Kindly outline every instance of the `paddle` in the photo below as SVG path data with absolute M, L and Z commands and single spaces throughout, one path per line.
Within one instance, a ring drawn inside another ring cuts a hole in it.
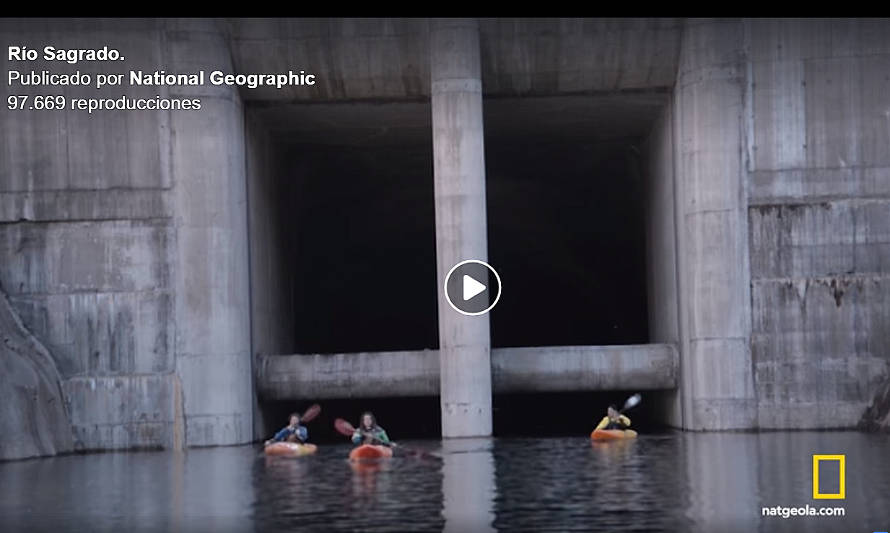
M 356 430 L 349 422 L 341 418 L 337 418 L 334 423 L 336 430 L 345 436 L 352 437 L 352 436 Z M 381 444 L 386 444 L 388 443 L 383 443 L 373 435 L 365 431 L 359 431 L 363 435 L 372 438 L 374 441 L 381 442 Z M 391 441 L 387 444 L 393 448 L 398 447 L 397 443 Z
M 334 423 L 335 428 L 337 431 L 345 436 L 352 437 L 352 436 L 356 430 L 349 422 L 341 418 L 337 418 Z M 399 448 L 406 451 L 406 452 L 415 454 L 421 457 L 437 458 L 436 456 L 423 450 L 402 446 L 395 442 L 391 441 L 387 444 L 394 448 Z M 359 430 L 361 434 L 370 437 L 375 440 L 378 441 L 373 435 L 363 430 Z
M 319 404 L 313 404 L 304 412 L 301 418 L 301 423 L 307 423 L 316 418 L 321 411 L 321 408 Z
M 630 409 L 638 405 L 641 401 L 641 394 L 637 393 L 627 399 L 623 407 L 618 413 L 621 414 Z
M 301 424 L 309 422 L 318 416 L 321 412 L 321 408 L 319 404 L 313 404 L 304 412 L 300 418 L 300 422 Z M 271 438 L 264 443 L 266 445 L 270 444 Z

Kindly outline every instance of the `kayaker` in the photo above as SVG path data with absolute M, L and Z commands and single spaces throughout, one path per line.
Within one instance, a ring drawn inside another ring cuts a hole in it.
M 599 423 L 596 428 L 596 430 L 626 430 L 631 424 L 631 420 L 626 416 L 620 413 L 614 404 L 608 407 L 607 414 Z
M 377 424 L 376 419 L 371 412 L 366 412 L 362 415 L 360 424 L 355 430 L 352 436 L 352 442 L 357 445 L 360 444 L 380 444 L 391 447 L 391 443 L 385 430 Z
M 270 439 L 265 442 L 266 445 L 276 442 L 286 441 L 289 442 L 295 442 L 303 444 L 308 440 L 308 431 L 306 427 L 300 425 L 300 417 L 298 413 L 292 413 L 289 417 L 289 424 L 278 432 Z

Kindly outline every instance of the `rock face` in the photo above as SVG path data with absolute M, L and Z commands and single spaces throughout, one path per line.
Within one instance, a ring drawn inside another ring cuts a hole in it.
M 9 304 L 6 294 L 0 291 L 0 460 L 7 460 L 49 455 L 70 451 L 72 447 L 72 433 L 61 391 L 58 372 L 49 353 L 25 328 Z
M 859 425 L 860 428 L 868 431 L 875 431 L 890 432 L 890 376 L 888 376 L 881 387 L 879 387 L 872 404 L 864 413 Z

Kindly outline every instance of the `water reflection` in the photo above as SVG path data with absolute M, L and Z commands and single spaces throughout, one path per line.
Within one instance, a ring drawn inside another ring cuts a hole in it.
M 858 531 L 890 531 L 890 436 L 862 434 L 851 432 L 814 432 L 796 433 L 776 432 L 761 434 L 758 439 L 758 455 L 760 459 L 757 484 L 761 506 L 801 506 L 808 504 L 815 506 L 843 506 L 847 515 L 842 518 L 808 518 L 792 520 L 764 517 L 761 531 L 771 531 L 783 527 L 785 531 L 796 531 L 804 528 L 801 524 L 808 525 L 811 531 L 837 531 L 847 533 Z M 812 454 L 844 454 L 846 458 L 846 498 L 842 500 L 812 500 Z
M 187 451 L 184 455 L 184 467 L 178 470 L 183 473 L 183 493 L 186 497 L 180 502 L 183 513 L 184 531 L 253 531 L 253 521 L 251 517 L 251 509 L 255 501 L 255 494 L 252 482 L 252 464 L 259 455 L 253 448 L 225 448 L 217 449 L 210 448 Z
M 352 471 L 351 485 L 352 489 L 353 507 L 356 512 L 362 514 L 371 513 L 381 505 L 381 499 L 390 493 L 391 485 L 390 471 L 392 467 L 393 460 L 389 458 L 366 460 L 356 462 L 350 461 L 349 466 Z
M 356 461 L 350 461 L 349 465 L 355 475 L 353 479 L 375 480 L 376 478 L 375 474 L 383 471 L 387 471 L 391 468 L 392 462 L 391 460 L 385 458 L 383 459 Z
M 75 455 L 0 464 L 0 531 L 121 531 L 192 531 L 197 530 L 252 531 L 250 508 L 253 498 L 250 470 L 255 451 L 241 448 L 196 449 L 185 453 L 146 452 Z
M 253 509 L 256 531 L 387 531 L 404 530 L 407 523 L 411 531 L 441 531 L 443 523 L 440 514 L 442 503 L 441 461 L 423 460 L 397 453 L 395 458 L 355 463 L 346 459 L 351 447 L 346 445 L 321 446 L 315 455 L 296 458 L 282 457 L 257 462 L 252 480 L 257 496 Z
M 594 444 L 584 437 L 565 439 L 515 439 L 498 441 L 495 449 L 498 493 L 495 525 L 499 530 L 546 531 L 689 531 L 689 522 L 682 514 L 685 477 L 677 438 L 648 437 L 643 439 Z
M 266 457 L 255 447 L 193 449 L 183 453 L 142 452 L 77 455 L 0 464 L 0 531 L 127 531 L 394 531 L 764 531 L 887 531 L 890 527 L 890 467 L 887 436 L 831 432 L 692 434 L 674 432 L 658 435 L 644 435 L 635 440 L 593 444 L 584 436 L 574 438 L 423 441 L 403 444 L 438 455 L 397 453 L 392 460 L 363 464 L 348 462 L 349 445 L 321 446 L 317 455 L 298 458 Z M 812 454 L 846 454 L 846 500 L 812 500 Z M 761 506 L 844 506 L 845 517 L 785 519 L 761 516 Z
M 698 434 L 695 439 L 682 439 L 682 450 L 685 456 L 683 462 L 689 487 L 694 487 L 685 514 L 697 530 L 728 531 L 749 531 L 759 517 L 757 475 L 759 470 L 758 435 L 747 433 Z
M 465 439 L 444 439 L 442 448 L 443 490 L 444 504 L 442 514 L 445 519 L 444 532 L 493 532 L 494 510 L 493 506 L 496 493 L 495 470 L 491 439 Z

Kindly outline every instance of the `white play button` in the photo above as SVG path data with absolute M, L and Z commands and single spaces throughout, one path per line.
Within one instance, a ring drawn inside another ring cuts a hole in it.
M 471 259 L 459 262 L 450 269 L 445 277 L 443 288 L 445 300 L 456 312 L 469 316 L 477 316 L 485 314 L 493 308 L 499 300 L 501 295 L 501 280 L 497 272 L 485 262 L 480 260 Z
M 486 286 L 468 275 L 463 275 L 463 301 L 467 301 L 486 290 Z

